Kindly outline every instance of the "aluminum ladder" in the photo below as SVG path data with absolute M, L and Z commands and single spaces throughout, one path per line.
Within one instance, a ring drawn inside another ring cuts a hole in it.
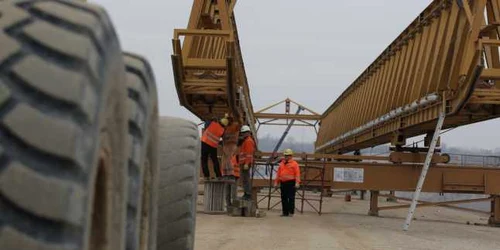
M 438 120 L 429 149 L 428 153 L 427 153 L 423 168 L 418 181 L 416 189 L 413 195 L 412 202 L 407 215 L 405 223 L 402 230 L 407 231 L 410 225 L 413 218 L 417 203 L 429 168 L 431 163 L 432 157 L 435 151 L 435 147 L 440 134 L 445 117 L 445 113 L 446 112 L 442 111 L 439 116 Z

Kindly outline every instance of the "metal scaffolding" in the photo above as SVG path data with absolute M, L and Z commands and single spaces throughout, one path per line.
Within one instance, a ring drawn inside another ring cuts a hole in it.
M 327 186 L 325 185 L 326 159 L 321 159 L 318 164 L 318 161 L 310 162 L 306 157 L 301 159 L 297 159 L 301 172 L 301 186 L 296 192 L 296 200 L 300 200 L 300 210 L 296 205 L 296 210 L 302 214 L 304 211 L 304 205 L 307 205 L 320 215 L 322 214 L 323 195 L 323 191 Z M 277 171 L 275 158 L 271 156 L 268 158 L 262 158 L 256 159 L 253 170 L 252 177 L 252 182 L 258 185 L 253 185 L 261 189 L 267 188 L 267 194 L 258 195 L 257 205 L 267 200 L 267 210 L 271 210 L 282 202 L 278 201 L 272 204 L 272 198 L 280 198 L 278 190 L 273 189 L 273 183 Z M 319 189 L 319 197 L 310 193 L 310 191 L 317 190 Z M 263 168 L 269 169 L 268 174 L 262 173 Z M 313 202 L 317 202 L 317 204 L 313 204 Z

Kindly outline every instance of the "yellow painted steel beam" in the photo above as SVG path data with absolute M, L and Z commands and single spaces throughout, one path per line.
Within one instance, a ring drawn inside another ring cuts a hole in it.
M 172 62 L 176 89 L 181 105 L 185 107 L 195 115 L 204 120 L 217 116 L 228 114 L 240 123 L 248 123 L 256 133 L 254 125 L 256 121 L 253 115 L 253 109 L 239 42 L 235 18 L 233 10 L 237 0 L 216 1 L 206 0 L 194 0 L 187 28 L 174 30 L 173 39 L 173 49 Z M 183 39 L 181 47 L 181 37 Z
M 291 119 L 310 120 L 319 120 L 321 117 L 321 115 L 317 115 L 299 114 L 298 115 L 292 114 L 285 114 L 267 113 L 255 113 L 254 116 L 255 118 L 260 119 Z
M 487 108 L 491 113 L 474 116 L 474 112 L 483 110 L 476 105 L 498 105 L 497 98 L 474 95 L 476 87 L 484 91 L 494 93 L 499 90 L 500 70 L 499 52 L 500 42 L 499 32 L 500 10 L 499 0 L 457 1 L 435 0 L 392 42 L 370 66 L 357 78 L 323 114 L 316 144 L 317 152 L 342 153 L 366 147 L 370 147 L 389 142 L 396 134 L 408 137 L 426 133 L 436 122 L 440 110 L 445 105 L 448 121 L 444 126 L 449 128 L 486 120 L 498 117 L 497 108 Z
M 318 169 L 325 168 L 325 173 L 324 186 L 336 189 L 371 190 L 377 190 L 414 191 L 422 168 L 423 163 L 417 164 L 397 164 L 390 162 L 372 162 L 362 161 L 358 162 L 350 161 L 338 161 L 341 159 L 348 160 L 337 155 L 313 154 L 297 154 L 293 157 L 299 164 L 302 170 L 302 177 L 307 176 L 314 176 L 318 173 Z M 500 195 L 500 169 L 492 167 L 464 166 L 445 164 L 433 164 L 429 169 L 426 180 L 423 186 L 422 192 L 434 192 L 490 194 Z M 254 180 L 254 185 L 265 187 L 269 186 L 269 179 L 263 180 Z M 265 165 L 268 160 L 265 158 L 256 158 L 257 165 Z M 321 180 L 310 182 L 309 186 L 321 186 Z M 351 159 L 363 159 L 367 161 L 368 157 L 350 156 Z M 338 172 L 351 172 L 351 175 L 335 174 Z M 258 156 L 271 156 L 271 153 L 262 153 Z M 382 161 L 388 157 L 377 157 L 381 159 L 372 159 Z

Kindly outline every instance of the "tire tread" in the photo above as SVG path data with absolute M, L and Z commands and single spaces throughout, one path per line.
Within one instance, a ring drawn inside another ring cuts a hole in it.
M 193 123 L 183 119 L 169 117 L 165 117 L 160 120 L 159 128 L 160 165 L 160 190 L 158 224 L 158 249 L 168 249 L 191 250 L 194 246 L 194 241 L 196 217 L 196 206 L 198 187 L 198 179 L 200 160 L 200 144 L 197 126 Z

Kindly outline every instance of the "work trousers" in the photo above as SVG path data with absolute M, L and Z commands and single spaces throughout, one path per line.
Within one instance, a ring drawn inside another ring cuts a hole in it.
M 225 192 L 226 206 L 232 206 L 233 201 L 237 198 L 237 184 L 238 178 L 234 176 L 225 176 L 226 183 L 225 184 L 224 190 Z
M 244 198 L 250 199 L 251 197 L 251 186 L 250 173 L 251 167 L 250 165 L 248 170 L 244 170 L 242 165 L 240 166 L 241 170 L 242 184 L 244 192 Z
M 294 214 L 295 206 L 295 194 L 296 190 L 295 185 L 295 180 L 290 181 L 282 182 L 281 181 L 280 188 L 281 193 L 282 213 L 283 215 L 287 216 L 291 214 L 293 215 Z
M 216 175 L 216 177 L 221 177 L 221 175 L 219 163 L 217 156 L 217 148 L 212 147 L 209 145 L 203 142 L 201 142 L 201 154 L 202 168 L 205 179 L 206 178 L 210 177 L 210 174 L 208 166 L 208 158 L 210 157 L 212 161 L 213 165 L 213 169 Z

